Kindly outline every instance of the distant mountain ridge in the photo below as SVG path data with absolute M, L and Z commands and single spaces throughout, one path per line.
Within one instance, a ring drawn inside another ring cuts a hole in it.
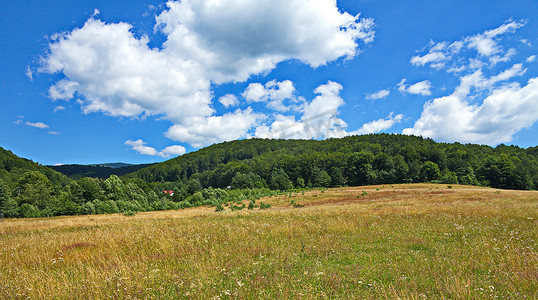
M 137 164 L 131 164 L 119 162 L 116 163 L 112 163 L 94 164 L 89 164 L 89 166 L 107 167 L 114 168 L 118 168 L 134 166 Z
M 119 163 L 114 163 L 94 164 L 88 165 L 72 164 L 52 166 L 46 166 L 69 177 L 72 179 L 79 179 L 85 177 L 89 177 L 106 179 L 112 175 L 122 176 L 130 173 L 135 172 L 143 168 L 155 165 L 157 163 L 145 164 L 130 164 L 118 162 Z

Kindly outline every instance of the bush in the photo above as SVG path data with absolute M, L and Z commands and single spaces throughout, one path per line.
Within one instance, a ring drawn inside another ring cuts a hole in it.
M 265 202 L 260 202 L 260 209 L 267 209 L 271 207 L 271 205 L 269 204 L 263 203 Z
M 82 204 L 80 208 L 80 212 L 81 214 L 86 215 L 95 214 L 96 212 L 96 210 L 94 204 L 90 202 L 88 202 L 83 204 Z
M 133 201 L 118 200 L 116 203 L 119 212 L 136 211 L 140 211 L 143 209 L 142 208 L 138 201 Z
M 98 200 L 91 201 L 95 207 L 95 212 L 98 214 L 102 214 L 119 213 L 118 208 L 116 204 L 113 200 L 106 200 L 104 201 Z
M 26 203 L 25 203 L 21 205 L 19 211 L 19 215 L 26 218 L 34 218 L 41 217 L 41 213 L 38 208 L 33 205 Z
M 138 213 L 135 211 L 129 210 L 127 211 L 126 211 L 122 214 L 125 216 L 134 216 Z
M 195 206 L 200 206 L 204 201 L 205 200 L 201 192 L 197 192 L 190 196 L 186 199 L 192 204 Z

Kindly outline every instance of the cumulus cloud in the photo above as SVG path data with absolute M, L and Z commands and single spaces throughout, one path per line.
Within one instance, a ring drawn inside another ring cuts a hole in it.
M 371 100 L 377 100 L 386 98 L 390 93 L 390 90 L 386 89 L 384 89 L 373 93 L 366 95 L 366 99 Z
M 231 94 L 227 94 L 219 98 L 219 102 L 226 107 L 236 106 L 239 104 L 239 100 L 238 99 L 235 95 Z
M 25 124 L 28 126 L 37 128 L 42 129 L 50 128 L 50 126 L 42 122 L 30 122 L 28 120 Z
M 349 133 L 352 135 L 356 135 L 376 133 L 389 129 L 402 120 L 404 116 L 401 113 L 395 116 L 392 111 L 387 118 L 375 120 L 364 124 L 356 131 Z
M 160 152 L 167 156 L 165 157 L 172 156 L 180 156 L 186 153 L 186 151 L 185 147 L 178 145 L 174 145 L 172 146 L 167 147 Z
M 60 80 L 54 85 L 49 88 L 49 97 L 54 100 L 69 100 L 73 98 L 75 92 L 76 92 L 79 83 L 68 80 Z
M 524 73 L 521 65 L 516 65 L 490 78 L 485 78 L 481 71 L 460 78 L 460 84 L 451 95 L 434 99 L 425 104 L 420 119 L 416 121 L 413 127 L 404 129 L 403 133 L 426 136 L 443 141 L 452 141 L 487 144 L 491 145 L 512 141 L 514 134 L 523 129 L 531 126 L 538 121 L 538 78 L 531 78 L 526 85 L 522 87 L 517 83 L 511 83 L 498 86 L 496 84 Z M 487 95 L 480 104 L 475 104 L 476 95 L 471 94 L 473 88 L 488 91 Z
M 288 116 L 277 114 L 272 124 L 259 126 L 256 130 L 255 136 L 262 138 L 286 138 L 301 139 L 341 137 L 345 135 L 345 129 L 347 125 L 345 122 L 337 117 L 339 108 L 345 104 L 344 100 L 341 98 L 340 93 L 343 86 L 336 82 L 328 81 L 327 83 L 319 86 L 314 91 L 317 95 L 311 102 L 305 103 L 302 115 L 300 119 L 296 120 L 295 116 Z
M 140 139 L 139 139 L 135 141 L 129 140 L 127 140 L 124 144 L 132 147 L 133 150 L 140 154 L 153 156 L 157 155 L 158 151 L 154 148 L 152 147 L 146 146 L 146 142 Z
M 252 74 L 264 73 L 274 68 L 278 62 L 293 58 L 315 67 L 322 65 L 342 57 L 352 57 L 357 53 L 358 39 L 367 43 L 372 41 L 374 36 L 373 20 L 351 15 L 345 12 L 341 13 L 338 9 L 335 1 L 321 0 L 312 1 L 302 0 L 271 0 L 249 1 L 224 0 L 220 1 L 171 1 L 167 3 L 168 9 L 158 16 L 156 27 L 169 37 L 164 47 L 174 53 L 180 53 L 188 59 L 199 62 L 206 68 L 210 78 L 217 83 L 232 81 L 244 81 Z
M 167 147 L 161 151 L 157 151 L 154 147 L 147 146 L 147 143 L 140 139 L 136 140 L 127 140 L 124 144 L 129 146 L 135 151 L 140 154 L 152 156 L 159 156 L 164 158 L 168 158 L 171 156 L 176 156 L 183 155 L 187 150 L 182 146 L 176 145 Z
M 281 82 L 277 82 L 276 80 L 272 80 L 263 85 L 259 83 L 251 83 L 242 94 L 242 97 L 249 102 L 267 102 L 266 106 L 271 109 L 281 112 L 286 112 L 292 110 L 299 110 L 301 106 L 296 104 L 304 101 L 304 99 L 295 95 L 296 91 L 293 83 L 289 80 L 285 80 Z M 283 102 L 287 100 L 292 103 L 288 105 Z
M 82 28 L 57 37 L 50 45 L 50 52 L 44 61 L 42 71 L 52 73 L 62 72 L 67 78 L 59 81 L 48 90 L 52 99 L 72 99 L 75 92 L 83 99 L 83 108 L 85 112 L 102 112 L 115 116 L 133 117 L 144 113 L 148 115 L 163 114 L 176 123 L 191 115 L 208 116 L 214 112 L 209 105 L 211 101 L 211 94 L 209 90 L 209 81 L 204 79 L 193 63 L 172 59 L 163 53 L 147 46 L 148 40 L 145 36 L 137 40 L 132 34 L 130 25 L 125 23 L 107 24 L 95 19 L 89 19 Z
M 374 20 L 340 11 L 334 0 L 277 0 L 243 1 L 236 0 L 204 1 L 185 0 L 167 2 L 167 8 L 156 17 L 155 30 L 165 34 L 165 41 L 161 48 L 150 48 L 148 44 L 150 40 L 148 36 L 135 36 L 131 25 L 127 23 L 106 23 L 97 19 L 98 11 L 80 28 L 52 36 L 48 52 L 43 58 L 39 72 L 60 73 L 65 76 L 49 88 L 49 97 L 55 100 L 79 99 L 85 113 L 100 112 L 113 116 L 130 117 L 160 115 L 171 121 L 174 125 L 166 132 L 166 136 L 175 140 L 199 146 L 236 138 L 246 137 L 250 126 L 255 126 L 260 115 L 248 109 L 230 114 L 218 116 L 213 108 L 212 86 L 228 82 L 241 82 L 256 74 L 265 74 L 275 68 L 279 62 L 295 59 L 315 68 L 341 58 L 352 59 L 358 52 L 360 43 L 370 43 L 374 37 Z M 288 108 L 276 100 L 268 103 L 275 110 L 283 111 Z M 224 126 L 228 131 L 209 128 L 215 124 Z M 234 105 L 233 99 L 221 99 L 230 106 Z M 285 94 L 287 85 L 276 89 Z
M 406 82 L 407 81 L 404 77 L 398 84 L 398 90 L 402 93 L 406 93 L 419 95 L 428 96 L 426 95 L 431 95 L 431 82 L 428 80 L 421 81 L 411 85 L 407 85 Z
M 232 113 L 225 114 L 221 116 L 213 116 L 205 118 L 190 118 L 190 123 L 183 125 L 174 125 L 165 132 L 165 136 L 176 141 L 186 142 L 194 147 L 198 148 L 224 141 L 229 141 L 238 139 L 247 136 L 250 129 L 259 124 L 259 122 L 266 117 L 262 114 L 253 112 L 251 107 L 244 110 L 239 109 Z
M 527 62 L 531 63 L 535 61 L 536 61 L 537 57 L 536 55 L 531 55 L 533 56 L 529 56 L 526 60 Z

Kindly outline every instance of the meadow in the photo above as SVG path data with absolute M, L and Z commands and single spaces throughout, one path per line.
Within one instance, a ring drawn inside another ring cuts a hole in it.
M 202 207 L 173 211 L 149 212 L 126 216 L 120 214 L 28 219 L 4 219 L 0 221 L 0 298 L 120 299 L 175 298 L 210 299 L 466 299 L 488 298 L 511 299 L 538 299 L 538 191 L 514 191 L 445 184 L 401 184 L 315 190 L 285 194 L 257 200 L 272 204 L 269 209 L 214 212 L 216 208 Z

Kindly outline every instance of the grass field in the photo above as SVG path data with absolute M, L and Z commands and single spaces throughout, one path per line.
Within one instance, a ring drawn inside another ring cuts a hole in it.
M 538 299 L 538 191 L 510 191 L 453 185 L 413 184 L 374 186 L 310 191 L 262 199 L 272 205 L 270 209 L 215 212 L 214 208 L 205 207 L 176 211 L 139 213 L 134 216 L 112 215 L 0 220 L 0 298 L 57 298 L 84 299 L 107 298 L 136 299 L 154 298 L 243 299 L 323 298 L 354 299 L 464 299 L 485 298 Z

